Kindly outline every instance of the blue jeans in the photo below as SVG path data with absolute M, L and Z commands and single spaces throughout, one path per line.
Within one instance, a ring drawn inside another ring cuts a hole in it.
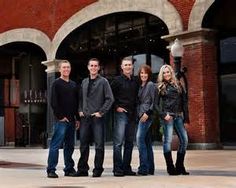
M 123 112 L 115 112 L 115 121 L 113 129 L 113 172 L 127 172 L 131 171 L 131 165 L 130 165 L 132 157 L 133 144 L 135 133 L 135 117 Z M 124 149 L 123 158 L 122 155 L 122 147 L 124 141 Z
M 140 122 L 139 120 L 138 128 L 137 132 L 136 137 L 137 146 L 139 151 L 139 155 L 140 165 L 138 169 L 139 172 L 145 174 L 153 174 L 154 172 L 154 160 L 153 153 L 151 136 L 150 127 L 152 123 L 152 119 L 149 118 L 146 122 Z
M 181 116 L 178 116 L 169 121 L 166 121 L 164 120 L 163 130 L 164 136 L 163 151 L 164 153 L 171 152 L 171 144 L 172 140 L 173 130 L 174 129 L 179 139 L 179 145 L 178 152 L 181 153 L 185 153 L 187 148 L 188 143 L 188 139 L 187 132 L 184 126 L 183 119 Z
M 64 141 L 64 162 L 65 166 L 64 171 L 66 173 L 74 170 L 74 162 L 72 158 L 72 156 L 74 149 L 75 126 L 75 122 L 65 122 L 57 121 L 54 125 L 54 131 L 50 144 L 48 159 L 47 173 L 56 171 L 56 167 L 58 163 L 59 150 L 63 143 Z
M 99 118 L 95 117 L 83 117 L 81 118 L 80 131 L 80 150 L 81 156 L 78 163 L 78 171 L 83 172 L 88 172 L 89 168 L 88 162 L 89 154 L 89 146 L 91 142 L 91 140 L 93 140 L 95 144 L 95 151 L 94 168 L 93 172 L 102 173 L 104 169 L 103 170 L 104 154 L 104 144 L 105 140 L 104 135 L 104 119 L 103 117 Z

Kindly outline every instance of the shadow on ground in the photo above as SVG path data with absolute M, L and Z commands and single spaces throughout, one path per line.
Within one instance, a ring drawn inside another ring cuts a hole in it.
M 16 168 L 23 169 L 45 169 L 45 167 L 46 166 L 42 165 L 27 163 L 20 163 L 16 162 L 4 161 L 0 161 L 0 168 L 11 168 L 18 169 Z

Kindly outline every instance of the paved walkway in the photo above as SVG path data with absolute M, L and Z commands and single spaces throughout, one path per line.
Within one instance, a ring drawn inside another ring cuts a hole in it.
M 63 162 L 62 151 L 60 151 L 60 159 L 57 172 L 60 176 L 59 179 L 50 179 L 46 177 L 45 168 L 47 158 L 48 150 L 44 149 L 8 149 L 0 148 L 0 188 L 83 188 L 162 188 L 236 188 L 236 150 L 189 150 L 186 159 L 186 166 L 192 175 L 188 176 L 170 176 L 166 174 L 164 159 L 162 153 L 161 147 L 155 147 L 155 157 L 156 171 L 154 176 L 116 177 L 113 176 L 112 171 L 112 150 L 110 146 L 107 146 L 104 164 L 105 170 L 101 178 L 92 178 L 90 173 L 90 177 L 63 177 Z M 132 167 L 137 171 L 138 163 L 138 152 L 136 148 L 133 153 Z M 90 154 L 90 158 L 89 163 L 92 170 L 94 155 L 94 150 L 92 147 Z M 73 158 L 77 161 L 79 157 L 79 150 L 76 148 Z

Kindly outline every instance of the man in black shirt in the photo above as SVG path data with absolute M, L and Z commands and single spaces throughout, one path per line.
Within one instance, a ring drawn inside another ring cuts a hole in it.
M 122 59 L 121 68 L 123 72 L 120 76 L 115 78 L 111 85 L 112 89 L 115 99 L 114 107 L 115 113 L 115 121 L 113 129 L 113 160 L 114 164 L 113 169 L 114 176 L 136 175 L 136 173 L 132 171 L 131 164 L 130 166 L 132 156 L 133 144 L 135 133 L 136 108 L 138 88 L 138 82 L 132 77 L 133 65 L 132 59 L 126 58 Z M 123 158 L 121 153 L 122 149 L 122 145 L 124 141 L 124 149 Z
M 92 138 L 95 143 L 95 157 L 94 162 L 93 177 L 100 177 L 103 171 L 104 151 L 104 116 L 106 112 L 110 109 L 114 100 L 113 96 L 112 91 L 109 84 L 107 79 L 99 75 L 98 71 L 100 70 L 99 60 L 95 58 L 91 58 L 88 63 L 89 77 L 83 80 L 81 87 L 79 107 L 79 114 L 81 118 L 80 135 L 80 148 L 81 156 L 78 163 L 78 167 L 77 176 L 88 176 L 88 172 L 89 168 L 88 164 L 89 150 L 89 145 Z
M 60 77 L 53 82 L 51 90 L 51 95 L 50 100 L 53 111 L 55 117 L 54 132 L 50 144 L 48 159 L 47 173 L 49 178 L 58 178 L 58 175 L 55 173 L 57 164 L 58 164 L 59 149 L 62 144 L 64 144 L 64 160 L 65 166 L 64 170 L 65 176 L 73 176 L 77 173 L 74 169 L 74 162 L 72 156 L 74 149 L 75 127 L 79 127 L 79 122 L 75 120 L 78 113 L 78 90 L 77 86 L 75 82 L 69 79 L 69 77 L 71 70 L 71 66 L 68 61 L 64 60 L 59 63 L 59 67 Z

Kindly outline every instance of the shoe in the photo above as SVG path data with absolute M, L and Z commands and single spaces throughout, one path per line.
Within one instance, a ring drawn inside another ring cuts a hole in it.
M 137 175 L 142 176 L 147 176 L 149 174 L 144 172 L 139 171 L 138 170 Z
M 81 171 L 77 171 L 75 176 L 78 177 L 87 177 L 88 176 L 88 172 L 87 171 L 83 172 Z
M 47 175 L 48 178 L 58 178 L 58 175 L 54 172 L 49 172 Z
M 93 177 L 101 177 L 102 173 L 103 172 L 93 172 L 92 178 Z
M 155 171 L 154 173 L 154 170 L 152 170 L 148 172 L 148 175 L 154 175 Z
M 65 172 L 64 176 L 75 177 L 76 177 L 77 174 L 75 170 L 72 170 L 68 172 Z
M 126 171 L 125 170 L 124 175 L 129 176 L 136 176 L 136 172 L 132 171 Z
M 124 173 L 123 172 L 119 172 L 115 171 L 114 173 L 113 171 L 114 176 L 119 177 L 123 177 L 124 175 Z

